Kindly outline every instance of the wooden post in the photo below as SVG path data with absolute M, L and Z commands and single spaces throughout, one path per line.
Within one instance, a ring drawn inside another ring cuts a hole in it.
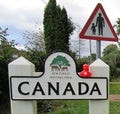
M 26 59 L 22 57 L 21 57 L 17 59 L 10 63 L 9 63 L 8 67 L 9 71 L 9 80 L 11 76 L 33 76 L 33 72 L 35 72 L 35 68 L 34 64 L 33 64 Z M 11 108 L 11 114 L 37 114 L 37 108 L 36 101 L 13 101 L 10 96 Z
M 92 77 L 107 77 L 108 79 L 108 86 L 109 84 L 109 66 L 102 61 L 103 60 L 97 59 L 95 62 L 90 65 L 90 72 L 92 72 Z M 89 114 L 109 114 L 109 100 L 108 99 L 106 100 L 90 100 L 89 103 Z M 109 89 L 108 90 L 109 92 Z

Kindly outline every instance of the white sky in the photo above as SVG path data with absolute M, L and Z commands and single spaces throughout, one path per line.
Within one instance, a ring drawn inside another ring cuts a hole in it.
M 35 28 L 35 24 L 38 22 L 40 22 L 42 28 L 43 19 L 44 9 L 46 5 L 43 1 L 48 2 L 48 0 L 0 0 L 0 27 L 4 28 L 8 28 L 9 37 L 7 38 L 11 39 L 15 39 L 16 43 L 18 43 L 19 46 L 23 46 L 25 42 L 24 43 L 23 34 L 26 30 L 32 30 Z M 87 21 L 89 17 L 98 3 L 101 3 L 112 25 L 116 24 L 117 19 L 120 17 L 120 0 L 56 0 L 58 5 L 59 3 L 62 8 L 63 5 L 66 9 L 69 17 L 71 17 L 73 22 L 77 24 L 82 28 Z M 72 38 L 72 40 L 78 40 L 78 36 L 79 30 L 76 31 L 75 34 Z M 104 45 L 106 46 L 105 44 L 109 44 L 105 42 L 104 41 Z M 93 48 L 95 47 L 93 44 Z M 84 52 L 86 50 L 85 48 Z M 89 46 L 88 47 L 89 49 Z

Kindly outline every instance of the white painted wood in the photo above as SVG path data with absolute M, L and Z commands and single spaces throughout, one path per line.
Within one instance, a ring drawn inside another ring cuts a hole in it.
M 109 66 L 100 59 L 98 59 L 90 65 L 90 72 L 92 72 L 92 77 L 107 77 L 108 79 L 108 86 L 109 84 Z M 106 100 L 90 100 L 89 103 L 89 114 L 109 114 L 109 100 L 108 99 Z M 109 94 L 109 90 L 108 88 L 108 92 Z
M 9 63 L 8 67 L 9 71 L 9 80 L 11 76 L 32 76 L 32 73 L 35 72 L 35 68 L 34 64 L 33 64 L 23 57 L 21 57 L 17 59 L 10 63 Z M 11 106 L 11 114 L 37 114 L 37 108 L 36 101 L 14 101 L 11 99 L 10 98 Z

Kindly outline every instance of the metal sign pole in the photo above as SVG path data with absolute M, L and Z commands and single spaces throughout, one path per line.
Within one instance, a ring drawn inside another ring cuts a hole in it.
M 96 42 L 96 59 L 100 58 L 101 56 L 101 42 L 102 41 L 98 40 Z

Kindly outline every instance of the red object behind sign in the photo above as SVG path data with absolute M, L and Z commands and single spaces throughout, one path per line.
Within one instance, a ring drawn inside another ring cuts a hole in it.
M 79 75 L 82 77 L 90 77 L 91 76 L 91 72 L 89 72 L 89 65 L 88 64 L 84 64 L 83 67 L 83 71 L 81 71 Z

